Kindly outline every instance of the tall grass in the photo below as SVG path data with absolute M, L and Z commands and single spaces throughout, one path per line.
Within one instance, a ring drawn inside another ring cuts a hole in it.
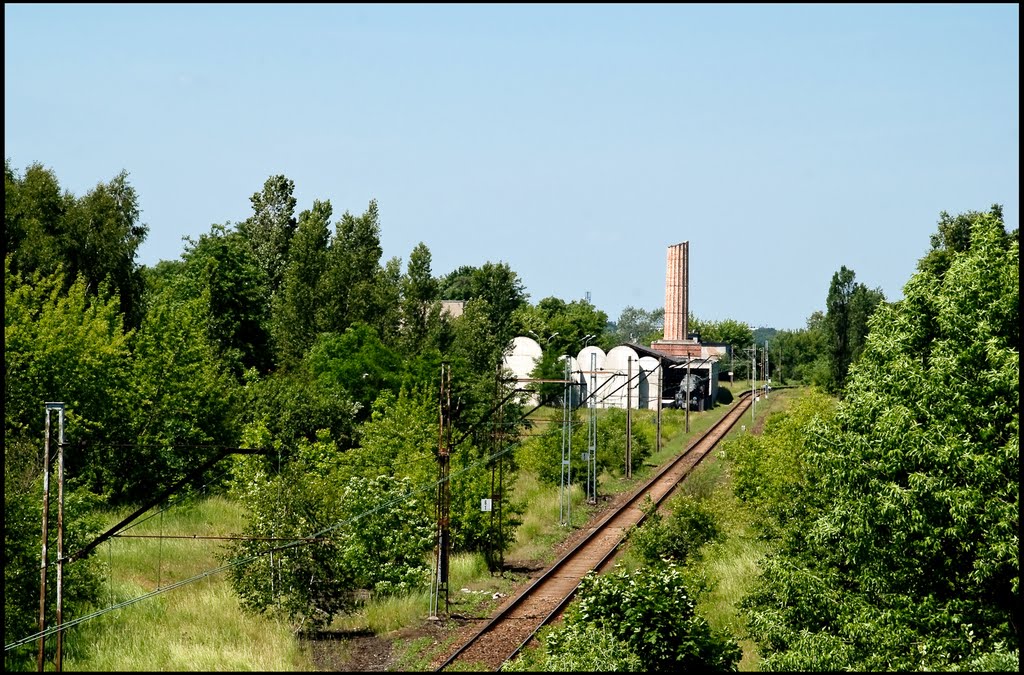
M 245 515 L 237 504 L 221 497 L 196 500 L 138 519 L 137 524 L 100 547 L 96 553 L 109 569 L 100 600 L 110 605 L 132 603 L 71 628 L 65 638 L 64 669 L 86 671 L 137 671 L 312 670 L 312 666 L 286 624 L 264 616 L 244 614 L 224 572 L 215 573 L 133 603 L 136 599 L 219 568 L 224 564 L 218 555 L 223 541 L 199 538 L 229 536 L 241 531 Z M 119 522 L 130 512 L 126 509 L 108 513 L 109 526 Z M 188 535 L 196 538 L 182 539 L 149 538 L 170 535 Z
M 244 613 L 223 571 L 111 612 L 70 629 L 65 637 L 64 666 L 67 670 L 100 671 L 180 670 L 184 671 L 262 670 L 291 671 L 315 670 L 310 655 L 284 621 Z M 102 595 L 107 606 L 129 601 L 220 567 L 223 542 L 198 537 L 224 537 L 242 532 L 247 516 L 238 504 L 219 496 L 182 503 L 160 514 L 149 514 L 123 534 L 98 549 L 97 554 L 110 569 Z M 741 636 L 746 633 L 734 606 L 753 577 L 761 551 L 751 534 L 740 504 L 732 502 L 725 465 L 710 456 L 684 484 L 714 500 L 726 523 L 726 540 L 709 548 L 705 556 L 708 574 L 716 585 L 697 605 L 713 625 Z M 520 472 L 511 498 L 528 505 L 505 561 L 533 566 L 554 563 L 556 546 L 595 513 L 578 484 L 569 489 L 572 528 L 559 523 L 562 495 L 559 486 L 544 485 L 531 473 Z M 492 574 L 480 554 L 457 554 L 450 559 L 449 594 L 451 613 L 468 618 L 485 618 L 526 576 L 510 573 Z M 385 636 L 422 623 L 429 613 L 431 597 L 428 588 L 405 597 L 373 598 L 355 612 L 334 619 L 332 631 L 368 631 Z M 600 475 L 597 490 L 602 497 L 629 490 L 726 413 L 730 406 L 718 406 L 707 412 L 690 411 L 690 433 L 685 432 L 685 410 L 662 410 L 662 449 L 629 479 Z M 432 655 L 445 647 L 428 638 L 408 642 L 398 649 L 399 664 L 426 670 Z M 757 406 L 757 419 L 784 403 L 782 390 Z M 744 642 L 742 669 L 751 669 L 758 663 L 753 644 Z M 634 424 L 655 426 L 655 411 L 634 411 Z M 107 514 L 109 526 L 120 521 L 130 512 L 126 509 Z M 194 539 L 159 539 L 156 535 L 197 535 Z

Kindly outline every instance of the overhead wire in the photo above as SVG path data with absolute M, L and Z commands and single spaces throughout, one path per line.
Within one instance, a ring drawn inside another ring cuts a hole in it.
M 62 622 L 60 626 L 54 626 L 4 645 L 6 651 L 71 628 L 84 622 L 124 608 L 158 595 L 237 567 L 247 565 L 268 555 L 311 543 L 314 540 L 322 540 L 324 535 L 346 525 L 352 524 L 387 507 L 408 501 L 409 497 L 429 490 L 434 491 L 443 479 L 438 479 L 413 488 L 401 495 L 349 518 L 322 529 L 309 536 L 292 539 L 279 538 L 290 543 L 275 546 L 248 556 L 232 560 L 225 564 L 128 600 L 74 619 Z M 489 419 L 496 411 L 516 394 L 524 390 L 514 389 L 466 430 L 458 440 L 452 443 L 452 449 L 466 440 L 474 430 Z M 484 455 L 455 472 L 454 477 L 465 474 L 511 452 L 516 447 L 514 443 L 489 455 Z M 113 537 L 126 522 L 122 522 L 67 559 L 72 562 L 81 558 L 103 541 Z M 211 465 L 235 451 L 247 454 L 266 454 L 267 448 L 226 448 L 222 446 L 201 446 L 219 448 L 221 453 Z M 629 378 L 618 387 L 605 395 L 600 401 L 604 402 L 615 393 L 641 375 L 642 371 L 638 370 L 637 374 Z M 543 406 L 540 402 L 513 422 L 510 426 L 520 423 Z M 574 410 L 596 395 L 609 379 L 583 399 Z M 449 473 L 448 480 L 452 479 L 453 475 Z M 193 444 L 186 447 L 200 447 Z

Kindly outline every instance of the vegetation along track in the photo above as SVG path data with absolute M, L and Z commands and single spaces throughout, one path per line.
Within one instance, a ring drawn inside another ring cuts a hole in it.
M 484 667 L 495 672 L 530 641 L 539 629 L 559 616 L 571 600 L 582 578 L 591 570 L 602 571 L 609 565 L 629 528 L 641 522 L 645 516 L 641 508 L 646 496 L 650 495 L 655 504 L 660 505 L 689 473 L 732 428 L 749 408 L 751 392 L 743 392 L 730 411 L 704 434 L 691 442 L 685 450 L 659 470 L 657 474 L 634 490 L 623 504 L 603 519 L 575 546 L 542 575 L 503 605 L 498 612 L 439 666 L 436 671 L 443 671 L 456 663 L 471 667 Z

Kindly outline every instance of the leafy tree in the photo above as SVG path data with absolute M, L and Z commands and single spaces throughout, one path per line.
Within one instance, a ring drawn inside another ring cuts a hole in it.
M 137 250 L 148 234 L 148 227 L 139 222 L 140 212 L 137 194 L 128 181 L 128 173 L 123 171 L 106 183 L 99 183 L 81 198 L 62 192 L 54 173 L 36 162 L 27 168 L 24 177 L 18 177 L 7 158 L 5 162 L 5 255 L 12 254 L 11 270 L 29 275 L 37 271 L 46 276 L 56 273 L 59 267 L 64 271 L 65 290 L 81 275 L 85 278 L 87 291 L 95 296 L 103 285 L 115 291 L 128 328 L 137 326 L 142 316 L 138 304 L 142 289 L 141 271 L 135 261 Z
M 134 446 L 130 451 L 118 451 L 110 454 L 111 470 L 124 481 L 123 498 L 137 502 L 172 484 L 218 452 L 214 447 L 234 445 L 238 434 L 236 424 L 238 388 L 208 340 L 205 310 L 201 297 L 178 301 L 174 288 L 168 287 L 149 302 L 149 307 L 141 326 L 132 337 L 131 369 L 126 388 L 129 414 L 123 423 Z
M 371 303 L 377 310 L 374 314 L 370 323 L 385 344 L 394 349 L 400 348 L 400 339 L 402 316 L 401 286 L 402 282 L 401 261 L 399 257 L 391 257 L 376 276 Z
M 556 356 L 567 354 L 575 356 L 587 344 L 599 344 L 608 322 L 607 315 L 585 300 L 578 300 L 567 303 L 555 297 L 547 297 L 538 302 L 536 306 L 525 305 L 516 310 L 514 318 L 519 335 L 535 335 L 540 337 L 545 352 L 551 351 Z M 543 340 L 546 336 L 551 336 L 549 340 Z
M 687 321 L 691 331 L 699 333 L 702 342 L 727 344 L 737 349 L 742 349 L 755 343 L 754 333 L 749 324 L 731 319 L 726 319 L 719 321 L 704 321 L 691 315 Z
M 268 278 L 258 264 L 246 240 L 235 230 L 231 230 L 228 225 L 212 225 L 209 233 L 201 235 L 198 240 L 186 239 L 184 279 L 178 289 L 187 296 L 201 298 L 207 317 L 208 337 L 234 376 L 240 381 L 245 371 L 253 367 L 262 373 L 270 372 L 273 364 L 268 327 L 269 305 Z
M 39 626 L 40 582 L 40 540 L 42 517 L 42 475 L 40 442 L 24 439 L 6 439 L 4 457 L 4 641 L 9 643 L 37 633 Z M 66 622 L 84 616 L 99 604 L 102 588 L 103 569 L 96 556 L 87 556 L 71 564 L 65 564 L 63 572 L 62 621 Z M 63 550 L 66 556 L 77 552 L 100 533 L 102 524 L 97 514 L 97 499 L 70 477 L 65 488 L 63 519 Z M 5 651 L 5 672 L 26 671 L 35 668 L 37 641 L 32 641 L 27 648 Z M 48 575 L 53 575 L 57 558 L 57 512 L 53 492 L 49 512 L 47 553 Z M 56 625 L 56 583 L 47 583 L 46 626 Z M 50 639 L 46 645 L 46 658 L 52 660 L 56 642 Z M 55 475 L 51 473 L 51 490 L 53 490 Z
M 806 515 L 786 529 L 783 547 L 764 561 L 761 584 L 747 602 L 751 612 L 750 626 L 769 669 L 933 670 L 977 663 L 983 657 L 998 660 L 1018 650 L 1019 602 L 1019 243 L 1007 234 L 996 213 L 973 215 L 968 249 L 953 253 L 944 273 L 926 264 L 905 284 L 903 301 L 881 304 L 871 319 L 865 349 L 853 367 L 834 417 L 814 419 L 802 433 L 806 441 Z
M 657 568 L 642 568 L 632 573 L 620 572 L 600 575 L 590 572 L 582 579 L 577 592 L 579 597 L 566 609 L 563 628 L 551 630 L 546 637 L 546 650 L 564 663 L 580 643 L 575 635 L 581 630 L 596 630 L 607 634 L 625 646 L 624 654 L 640 658 L 639 671 L 669 672 L 702 670 L 725 671 L 735 670 L 742 654 L 740 647 L 728 637 L 718 634 L 695 611 L 695 605 L 684 585 L 683 577 L 673 563 Z M 628 657 L 626 663 L 633 664 L 633 659 Z
M 827 298 L 827 309 L 824 325 L 830 373 L 829 390 L 835 392 L 842 389 L 850 366 L 858 357 L 863 348 L 868 326 L 868 320 L 876 307 L 885 300 L 880 289 L 870 290 L 861 283 L 855 283 L 855 273 L 843 266 L 833 276 Z
M 326 331 L 341 333 L 352 323 L 363 322 L 372 325 L 375 318 L 382 309 L 374 304 L 374 291 L 382 254 L 378 206 L 375 200 L 371 200 L 367 209 L 362 215 L 357 217 L 346 211 L 338 222 L 329 246 L 328 261 L 323 283 L 323 299 L 318 322 Z
M 248 371 L 245 386 L 245 410 L 244 423 L 251 425 L 262 423 L 267 429 L 266 444 L 281 445 L 282 459 L 288 462 L 294 449 L 302 441 L 313 443 L 323 433 L 342 450 L 355 446 L 356 420 L 360 408 L 345 388 L 340 386 L 330 377 L 319 377 L 315 366 L 306 360 L 292 371 L 278 371 L 262 379 L 253 371 Z
M 323 202 L 316 200 L 311 209 L 300 213 L 295 233 L 291 240 L 288 262 L 283 274 L 280 291 L 274 298 L 273 311 L 273 335 L 280 363 L 286 367 L 294 367 L 313 343 L 323 326 L 318 316 L 318 309 L 323 301 L 322 279 L 327 269 L 327 251 L 330 234 L 329 229 L 332 207 L 329 201 Z
M 649 311 L 631 306 L 627 306 L 622 311 L 618 319 L 605 335 L 600 344 L 607 351 L 616 345 L 628 342 L 639 344 L 648 344 L 663 337 L 664 323 L 664 307 Z
M 339 457 L 333 444 L 320 437 L 315 443 L 300 442 L 296 457 L 278 473 L 267 472 L 260 463 L 247 463 L 239 473 L 238 490 L 253 516 L 244 533 L 251 538 L 232 545 L 227 556 L 233 563 L 230 579 L 246 611 L 282 613 L 298 628 L 316 629 L 328 626 L 335 616 L 357 608 L 355 591 L 365 589 L 381 596 L 407 592 L 425 585 L 429 574 L 425 556 L 433 544 L 433 529 L 408 479 L 388 477 L 366 478 L 340 473 Z M 248 440 L 259 442 L 265 431 L 252 426 Z M 266 542 L 264 537 L 295 538 L 293 543 Z
M 430 334 L 436 334 L 440 318 L 439 283 L 431 274 L 431 253 L 425 243 L 421 242 L 412 250 L 406 272 L 401 281 L 402 332 L 404 344 L 408 352 L 415 353 L 423 349 Z
M 805 329 L 779 331 L 771 343 L 771 354 L 774 359 L 773 373 L 778 373 L 778 380 L 781 385 L 787 381 L 793 381 L 824 386 L 828 380 L 828 369 L 825 342 L 826 338 L 823 327 L 824 314 L 817 310 L 808 318 Z
M 238 231 L 251 248 L 254 260 L 266 278 L 271 295 L 275 294 L 281 285 L 289 258 L 290 243 L 297 227 L 294 212 L 297 201 L 293 196 L 294 182 L 282 175 L 273 175 L 266 180 L 262 191 L 253 194 L 250 198 L 254 212 L 252 216 L 238 225 Z
M 122 422 L 128 415 L 125 395 L 129 374 L 129 336 L 124 333 L 117 297 L 96 297 L 87 293 L 85 279 L 80 277 L 64 294 L 62 290 L 66 283 L 62 271 L 46 276 L 36 274 L 29 280 L 11 271 L 9 256 L 5 263 L 5 444 L 21 439 L 42 439 L 44 429 L 43 403 L 47 401 L 65 402 L 66 437 L 77 446 L 75 451 L 66 453 L 66 470 L 98 493 L 115 492 L 124 487 L 124 477 L 117 475 L 107 455 L 112 444 L 127 442 Z
M 370 327 L 360 322 L 351 326 L 342 334 L 324 334 L 318 339 L 309 352 L 307 359 L 311 373 L 327 387 L 341 387 L 359 406 L 356 421 L 363 422 L 370 416 L 371 406 L 383 390 L 398 391 L 402 381 L 402 361 L 399 355 L 387 347 Z
M 440 284 L 440 297 L 444 299 L 485 301 L 487 305 L 480 305 L 485 308 L 490 330 L 502 350 L 510 342 L 519 327 L 513 318 L 515 311 L 527 305 L 528 299 L 523 283 L 507 263 L 496 263 L 488 262 L 480 267 L 462 266 L 441 279 Z

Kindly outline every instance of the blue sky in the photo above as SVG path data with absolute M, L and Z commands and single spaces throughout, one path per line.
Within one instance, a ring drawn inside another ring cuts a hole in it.
M 965 5 L 617 5 L 613 4 L 341 5 L 89 5 L 5 4 L 5 156 L 19 173 L 35 161 L 53 170 L 63 188 L 79 196 L 126 169 L 150 231 L 138 254 L 140 264 L 181 257 L 184 236 L 198 237 L 216 223 L 236 223 L 252 213 L 249 198 L 273 174 L 293 179 L 299 211 L 329 199 L 336 215 L 361 213 L 377 199 L 384 257 L 407 259 L 419 241 L 429 246 L 435 276 L 462 266 L 505 261 L 520 276 L 533 303 L 551 295 L 570 302 L 587 296 L 614 321 L 627 305 L 652 310 L 663 306 L 667 246 L 690 241 L 690 311 L 703 320 L 735 319 L 757 327 L 801 329 L 812 312 L 823 309 L 832 275 L 845 264 L 859 281 L 898 300 L 943 211 L 953 214 L 1003 205 L 1008 230 L 1019 226 L 1019 7 L 1015 4 Z

